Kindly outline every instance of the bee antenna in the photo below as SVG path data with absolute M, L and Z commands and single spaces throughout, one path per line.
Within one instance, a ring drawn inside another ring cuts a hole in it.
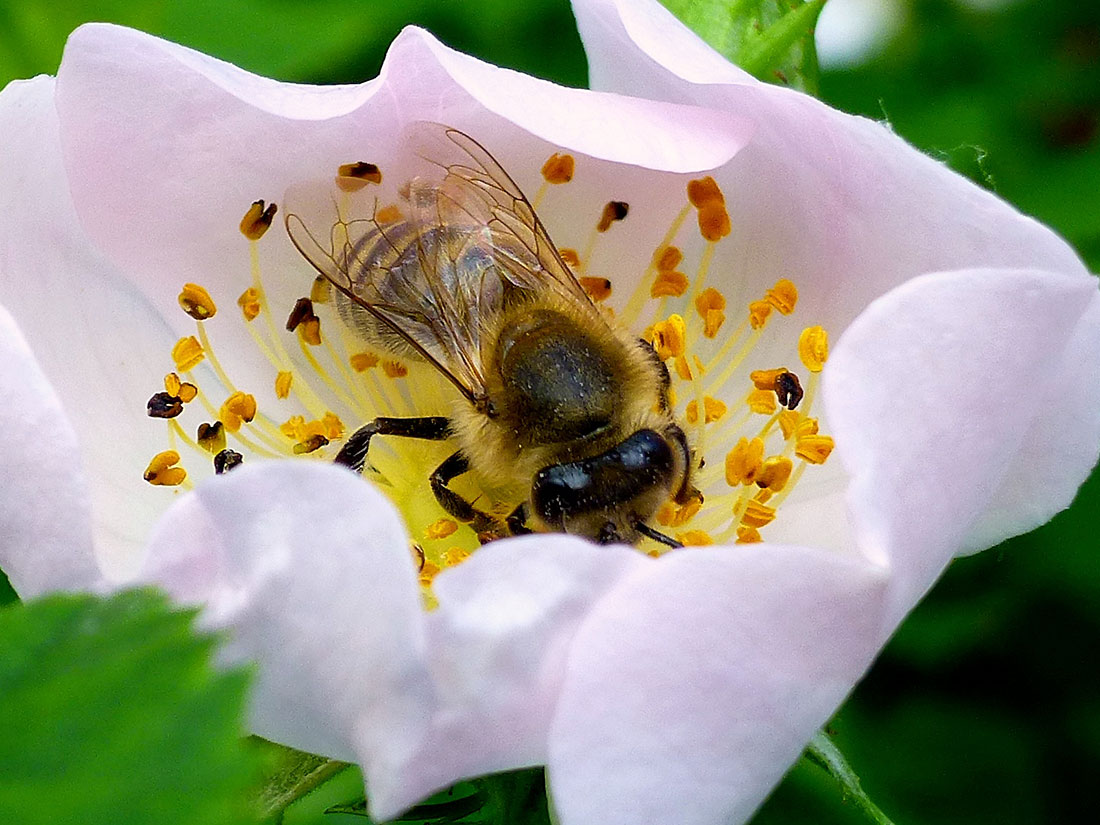
M 633 525 L 636 530 L 642 535 L 673 548 L 681 548 L 685 545 L 675 539 L 650 527 L 640 520 Z

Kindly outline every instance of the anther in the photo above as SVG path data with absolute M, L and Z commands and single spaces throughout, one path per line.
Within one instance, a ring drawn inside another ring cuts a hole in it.
M 381 184 L 383 175 L 376 164 L 364 162 L 356 162 L 338 166 L 337 175 L 335 181 L 338 187 L 345 191 L 352 192 L 362 188 L 369 183 Z
M 698 223 L 701 234 L 705 240 L 715 242 L 728 235 L 731 230 L 731 223 L 722 192 L 713 178 L 709 176 L 690 181 L 687 188 L 689 201 L 698 210 Z
M 178 340 L 172 349 L 171 356 L 178 372 L 189 372 L 205 358 L 201 343 L 193 336 L 188 336 Z
M 178 301 L 182 309 L 190 316 L 196 320 L 202 321 L 214 316 L 217 307 L 206 289 L 199 285 L 192 283 L 186 283 L 178 297 Z
M 389 224 L 396 223 L 402 220 L 403 216 L 400 209 L 397 205 L 391 204 L 377 210 L 374 215 L 374 220 L 380 224 Z
M 254 201 L 242 219 L 239 226 L 241 233 L 250 240 L 256 241 L 260 239 L 270 227 L 277 211 L 277 206 L 274 202 L 265 207 L 265 200 Z
M 306 343 L 312 346 L 317 346 L 321 344 L 320 331 L 320 319 L 315 315 L 311 298 L 304 297 L 297 300 L 286 322 L 286 329 L 292 332 L 296 331 Z
M 795 309 L 798 298 L 798 292 L 794 283 L 786 279 L 779 279 L 774 286 L 766 291 L 765 300 L 783 315 L 790 315 Z
M 701 497 L 689 499 L 683 506 L 671 501 L 666 502 L 660 509 L 656 517 L 659 524 L 670 527 L 678 527 L 682 526 L 692 519 L 701 509 L 703 501 Z
M 230 449 L 224 449 L 215 455 L 213 461 L 215 473 L 219 475 L 223 474 L 235 468 L 243 463 L 243 456 L 239 453 Z
M 695 299 L 695 306 L 699 314 L 704 321 L 704 338 L 714 338 L 725 319 L 724 310 L 726 306 L 726 299 L 719 291 L 713 288 L 707 288 Z
M 310 300 L 315 304 L 324 304 L 329 301 L 331 292 L 330 283 L 324 276 L 317 276 L 312 283 L 310 294 Z
M 752 412 L 759 414 L 771 415 L 775 412 L 777 404 L 774 392 L 761 389 L 754 389 L 747 395 L 746 402 Z
M 442 560 L 446 566 L 451 567 L 458 565 L 470 557 L 470 552 L 460 547 L 452 547 L 442 553 Z
M 177 486 L 183 483 L 186 478 L 186 472 L 183 468 L 174 466 L 179 463 L 180 459 L 179 453 L 171 449 L 157 454 L 150 462 L 142 477 L 148 482 L 156 486 Z
M 327 445 L 329 441 L 324 435 L 316 433 L 301 441 L 295 444 L 292 449 L 295 455 L 302 455 L 314 452 L 322 447 Z
M 672 245 L 661 247 L 655 254 L 654 259 L 654 263 L 658 271 L 671 271 L 676 269 L 683 260 L 683 255 L 681 250 L 677 247 Z
M 211 423 L 202 422 L 198 427 L 196 440 L 200 447 L 213 455 L 217 454 L 226 449 L 226 434 L 222 422 L 216 421 Z
M 678 377 L 685 381 L 691 381 L 694 377 L 685 355 L 680 355 L 675 358 L 674 365 L 675 371 Z
M 559 249 L 559 255 L 563 262 L 572 268 L 578 268 L 581 263 L 579 255 L 575 249 L 562 247 L 564 248 Z
M 579 281 L 582 287 L 589 296 L 596 302 L 600 302 L 605 300 L 611 295 L 611 283 L 609 279 L 597 277 L 580 277 Z
M 275 380 L 275 391 L 278 399 L 286 399 L 289 395 L 293 379 L 293 373 L 289 371 L 279 371 Z
M 575 169 L 575 161 L 572 155 L 555 153 L 546 161 L 541 170 L 542 177 L 550 184 L 563 184 L 572 180 Z
M 773 456 L 765 460 L 755 482 L 760 487 L 773 492 L 780 492 L 786 485 L 790 478 L 793 468 L 793 462 L 785 456 Z
M 755 479 L 762 466 L 765 446 L 763 440 L 759 438 L 748 439 L 743 436 L 727 455 L 725 461 L 725 475 L 727 483 L 732 487 L 751 484 Z
M 376 354 L 368 352 L 364 352 L 351 355 L 349 359 L 350 364 L 356 372 L 363 372 L 376 366 L 379 362 L 379 358 Z
M 747 504 L 741 523 L 746 526 L 758 529 L 770 523 L 775 519 L 776 513 L 775 509 L 752 498 Z
M 689 530 L 677 534 L 676 538 L 685 546 L 708 546 L 714 544 L 714 539 L 706 532 L 702 530 Z
M 809 371 L 816 373 L 821 371 L 828 357 L 828 339 L 826 330 L 820 326 L 812 326 L 803 330 L 800 336 L 798 346 L 800 359 Z
M 430 525 L 425 530 L 425 538 L 430 539 L 440 539 L 445 538 L 457 532 L 458 528 L 457 522 L 452 519 L 446 518 L 442 518 Z
M 257 406 L 254 396 L 238 391 L 229 396 L 219 410 L 219 419 L 223 424 L 228 432 L 234 433 L 240 430 L 242 423 L 252 422 L 256 414 Z
M 703 400 L 704 406 L 704 423 L 711 423 L 718 420 L 724 416 L 727 411 L 727 406 L 721 401 L 710 396 L 705 396 Z M 686 410 L 687 421 L 694 424 L 698 419 L 698 410 L 696 401 L 690 401 Z
M 650 294 L 652 298 L 669 297 L 678 297 L 685 293 L 689 285 L 688 279 L 684 273 L 673 270 L 659 270 L 651 287 Z
M 795 455 L 808 463 L 815 464 L 823 464 L 835 447 L 834 441 L 830 436 L 822 435 L 808 435 L 799 438 L 796 442 Z
M 253 287 L 249 287 L 237 298 L 237 303 L 241 310 L 245 321 L 249 322 L 258 316 L 261 310 L 260 297 L 259 291 Z
M 403 364 L 394 360 L 387 360 L 382 362 L 383 371 L 387 377 L 396 378 L 405 377 L 408 373 L 408 368 Z
M 761 535 L 756 528 L 747 526 L 739 526 L 736 532 L 737 536 L 736 543 L 740 544 L 757 543 L 762 541 Z
M 779 403 L 789 410 L 794 410 L 802 400 L 804 393 L 796 373 L 784 372 L 776 377 L 775 390 Z
M 750 324 L 753 330 L 758 330 L 764 327 L 773 309 L 773 305 L 766 301 L 762 300 L 760 301 L 754 301 L 749 304 L 749 318 Z
M 659 359 L 663 361 L 675 356 L 681 356 L 685 353 L 686 341 L 686 325 L 684 319 L 679 314 L 673 314 L 666 320 L 660 321 L 653 327 L 651 341 Z
M 606 232 L 611 226 L 615 222 L 623 220 L 627 215 L 629 210 L 629 206 L 626 202 L 618 201 L 609 201 L 604 207 L 599 223 L 597 225 L 597 231 L 601 233 Z
M 167 392 L 157 392 L 147 401 L 147 413 L 149 417 L 168 419 L 174 418 L 183 412 L 183 404 L 180 398 Z

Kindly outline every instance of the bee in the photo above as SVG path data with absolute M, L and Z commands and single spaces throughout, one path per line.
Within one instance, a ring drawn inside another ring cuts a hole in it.
M 647 523 L 668 499 L 683 504 L 700 495 L 691 482 L 694 456 L 670 407 L 670 374 L 649 343 L 635 336 L 595 305 L 564 261 L 524 193 L 484 147 L 460 130 L 438 124 L 414 123 L 404 142 L 427 166 L 403 188 L 401 217 L 387 222 L 380 219 L 377 198 L 368 217 L 344 215 L 347 199 L 337 190 L 292 189 L 286 194 L 286 227 L 293 244 L 333 287 L 341 320 L 367 343 L 398 356 L 423 359 L 459 391 L 448 415 L 407 418 L 378 417 L 349 436 L 335 460 L 360 472 L 366 466 L 370 441 L 376 435 L 451 441 L 458 447 L 430 476 L 430 486 L 441 507 L 455 519 L 470 524 L 483 541 L 511 534 L 556 531 L 585 537 L 600 543 L 637 543 L 644 536 L 673 547 L 680 544 Z M 496 515 L 480 510 L 448 485 L 467 471 L 497 490 L 513 491 Z

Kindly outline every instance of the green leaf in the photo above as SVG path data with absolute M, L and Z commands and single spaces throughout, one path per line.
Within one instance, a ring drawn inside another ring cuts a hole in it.
M 720 53 L 761 80 L 787 85 L 812 93 L 817 92 L 819 72 L 813 34 L 814 27 L 826 0 L 661 0 L 667 8 Z
M 192 631 L 194 613 L 172 610 L 163 596 L 149 590 L 132 590 L 104 599 L 86 595 L 57 595 L 0 610 L 0 821 L 27 825 L 65 823 L 88 825 L 127 823 L 211 825 L 250 821 L 247 792 L 256 778 L 256 761 L 240 740 L 241 714 L 248 679 L 245 671 L 216 672 L 210 664 L 216 640 Z
M 824 731 L 819 731 L 811 741 L 806 750 L 805 757 L 828 773 L 840 786 L 847 801 L 851 801 L 869 820 L 877 825 L 893 825 L 892 821 L 876 806 L 863 789 L 857 775 L 847 762 L 843 754 Z
M 282 814 L 288 806 L 307 795 L 335 776 L 349 768 L 350 764 L 286 747 L 257 737 L 252 737 L 251 741 L 266 754 L 271 767 L 265 772 L 265 777 L 257 798 L 257 807 L 265 818 Z

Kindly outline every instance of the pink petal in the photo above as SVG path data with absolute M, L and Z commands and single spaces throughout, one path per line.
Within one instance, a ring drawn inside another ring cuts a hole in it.
M 875 560 L 891 567 L 891 595 L 885 632 L 892 628 L 932 583 L 961 545 L 979 528 L 983 541 L 996 541 L 1033 526 L 1065 506 L 1097 458 L 1100 405 L 1074 406 L 1071 424 L 1061 396 L 1100 381 L 1096 283 L 1092 277 L 1044 272 L 973 270 L 929 275 L 911 281 L 871 304 L 843 335 L 824 373 L 824 399 L 841 460 L 852 479 L 848 499 L 858 545 Z M 1028 505 L 1003 524 L 994 525 L 987 514 L 1026 497 Z M 1046 445 L 1057 449 L 1038 459 L 1035 477 L 1022 459 L 1037 457 Z M 1043 486 L 1053 474 L 1058 482 Z
M 550 738 L 549 785 L 562 825 L 640 825 L 664 821 L 681 825 L 720 825 L 745 821 L 862 673 L 877 648 L 885 571 L 815 550 L 770 544 L 677 551 L 635 572 L 598 603 L 576 636 Z
M 0 566 L 21 598 L 29 598 L 50 590 L 100 590 L 102 578 L 92 551 L 88 493 L 74 432 L 51 385 L 39 367 L 18 327 L 4 308 L 0 307 L 0 478 L 4 478 L 4 491 L 0 498 Z

